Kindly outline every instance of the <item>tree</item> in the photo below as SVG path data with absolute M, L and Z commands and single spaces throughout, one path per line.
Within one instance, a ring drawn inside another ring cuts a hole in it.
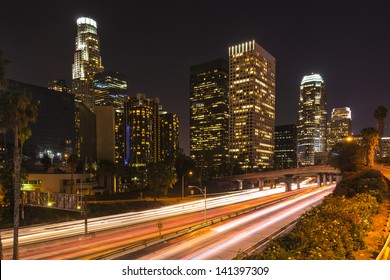
M 374 112 L 374 116 L 377 121 L 377 130 L 378 132 L 380 137 L 383 137 L 384 131 L 384 121 L 387 115 L 387 108 L 383 106 L 378 106 Z
M 72 153 L 72 154 L 68 156 L 66 163 L 70 170 L 71 174 L 71 188 L 70 193 L 73 193 L 74 190 L 73 190 L 75 183 L 74 185 L 74 180 L 73 175 L 76 171 L 78 164 L 79 166 L 80 161 L 77 153 Z
M 4 58 L 3 51 L 4 50 L 0 49 L 0 93 L 6 85 L 7 84 L 6 67 L 6 65 L 10 62 Z M 1 233 L 0 236 L 0 259 L 2 259 L 2 248 Z M 2 133 L 6 133 L 4 131 L 5 129 L 0 126 L 0 136 Z
M 146 178 L 147 186 L 153 195 L 155 202 L 157 197 L 163 196 L 167 196 L 168 190 L 173 187 L 177 180 L 177 175 L 173 166 L 167 165 L 161 162 L 157 163 L 152 163 L 148 165 L 147 170 L 147 180 Z
M 329 164 L 334 167 L 344 172 L 345 171 L 349 172 L 352 171 L 357 171 L 359 163 L 360 164 L 364 165 L 364 155 L 363 150 L 359 144 L 354 141 L 348 142 L 339 142 L 334 145 L 331 151 L 329 159 Z
M 375 152 L 378 148 L 379 144 L 379 135 L 378 131 L 371 127 L 369 127 L 361 130 L 361 132 L 365 154 L 366 160 L 366 166 L 371 167 L 373 166 L 374 162 Z
M 385 122 L 384 121 L 387 115 L 387 108 L 383 106 L 378 106 L 374 112 L 374 116 L 377 121 L 377 130 L 379 134 L 379 143 L 380 153 L 380 157 L 382 157 L 382 152 L 380 146 L 381 148 L 380 142 L 381 144 L 381 138 L 383 137 L 384 133 Z
M 2 57 L 4 52 L 0 51 L 0 131 L 12 130 L 14 138 L 14 205 L 14 234 L 13 259 L 19 259 L 18 243 L 20 204 L 21 159 L 20 146 L 20 133 L 24 128 L 28 127 L 29 123 L 35 122 L 38 110 L 38 105 L 27 92 L 12 92 L 7 90 L 6 75 L 5 66 L 10 62 Z
M 47 173 L 49 168 L 51 165 L 52 161 L 48 154 L 46 153 L 44 153 L 43 158 L 40 159 L 41 164 L 42 162 L 43 167 L 43 171 L 46 173 Z
M 10 62 L 4 58 L 3 51 L 4 50 L 0 49 L 0 91 L 4 87 L 6 86 L 7 82 L 6 67 Z
M 0 127 L 6 130 L 12 130 L 14 138 L 14 177 L 15 175 L 14 184 L 14 198 L 15 202 L 14 207 L 14 250 L 13 259 L 19 259 L 18 248 L 18 237 L 19 219 L 20 197 L 20 175 L 21 163 L 20 140 L 20 134 L 23 129 L 29 125 L 29 123 L 35 122 L 38 109 L 37 103 L 34 102 L 29 94 L 25 92 L 13 92 L 2 90 L 0 94 Z
M 114 162 L 110 160 L 102 160 L 98 162 L 98 169 L 97 171 L 99 179 L 99 184 L 102 177 L 103 179 L 103 185 L 105 189 L 105 192 L 111 193 L 113 192 L 112 179 L 113 176 L 116 172 L 116 166 Z M 109 185 L 108 183 L 108 178 L 110 181 Z

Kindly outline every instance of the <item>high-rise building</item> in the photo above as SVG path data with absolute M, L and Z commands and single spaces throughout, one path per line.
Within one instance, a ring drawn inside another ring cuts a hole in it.
M 291 124 L 289 125 L 283 125 L 275 126 L 275 150 L 274 155 L 275 169 L 279 170 L 280 169 L 284 169 L 293 168 L 297 167 L 297 158 L 296 147 L 297 149 L 296 140 L 296 124 Z
M 147 98 L 145 94 L 139 93 L 134 97 L 127 97 L 125 104 L 126 143 L 126 156 L 125 161 L 132 166 L 137 167 L 144 166 L 149 163 L 154 163 L 160 161 L 160 157 L 161 153 L 160 148 L 160 127 L 158 111 L 159 112 L 159 98 Z
M 107 160 L 115 162 L 115 154 L 116 150 L 115 139 L 115 111 L 113 107 L 108 105 L 106 106 L 95 106 L 95 111 L 94 111 L 96 118 L 96 140 L 97 156 L 97 160 Z
M 113 108 L 115 121 L 114 124 L 115 146 L 114 144 L 115 152 L 115 163 L 119 163 L 124 164 L 125 152 L 125 135 L 124 112 L 124 103 L 128 94 L 127 93 L 127 82 L 124 75 L 113 71 L 104 71 L 96 74 L 94 78 L 95 92 L 95 106 L 109 106 Z
M 48 85 L 48 89 L 60 92 L 63 92 L 68 93 L 68 88 L 66 84 L 65 80 L 61 79 L 55 79 L 50 81 L 49 81 Z
M 82 161 L 91 163 L 97 161 L 97 144 L 96 121 L 96 117 L 95 113 L 90 110 L 84 103 L 80 101 L 75 101 L 75 118 L 76 142 L 76 151 L 79 158 Z
M 327 129 L 328 130 L 327 137 L 327 150 L 330 151 L 336 143 L 340 142 L 350 135 L 352 134 L 352 124 L 351 111 L 349 107 L 344 107 L 340 108 L 335 108 L 332 110 L 332 114 L 331 118 L 328 122 Z
M 275 107 L 275 88 L 276 62 L 275 58 L 254 41 L 244 43 L 229 47 L 229 113 L 230 117 L 229 124 L 229 153 L 231 158 L 235 159 L 241 169 L 247 171 L 268 169 L 273 167 L 274 147 Z
M 228 72 L 228 61 L 225 59 L 219 59 L 196 65 L 190 66 L 190 157 L 194 159 L 198 166 L 216 171 L 228 154 Z
M 160 110 L 159 113 L 160 123 L 161 129 L 160 127 L 161 138 L 160 136 L 161 154 L 161 160 L 168 158 L 174 159 L 177 151 L 179 147 L 179 119 L 178 115 L 173 113 L 169 113 L 165 111 Z
M 390 158 L 390 135 L 387 135 L 382 137 L 380 142 L 381 148 L 380 146 L 381 152 L 381 157 L 384 158 Z
M 72 87 L 71 92 L 80 100 L 92 111 L 95 103 L 94 98 L 94 78 L 95 74 L 103 71 L 100 53 L 100 44 L 99 37 L 97 34 L 97 25 L 95 20 L 87 17 L 82 17 L 77 20 L 77 35 L 75 41 L 75 45 L 74 62 L 72 66 Z
M 298 108 L 297 139 L 297 156 L 298 164 L 303 166 L 314 165 L 315 163 L 315 153 L 319 153 L 326 152 L 327 113 L 327 107 L 324 82 L 323 78 L 318 74 L 305 75 L 301 81 Z
M 124 75 L 114 71 L 103 71 L 105 72 L 98 73 L 94 76 L 95 96 L 95 105 L 104 106 L 108 105 L 112 106 L 116 109 L 124 109 L 124 102 L 127 95 L 127 82 Z
M 26 92 L 30 93 L 33 100 L 39 101 L 38 112 L 36 122 L 29 125 L 31 132 L 31 137 L 26 140 L 23 146 L 23 154 L 24 164 L 28 171 L 36 171 L 39 165 L 40 159 L 47 155 L 51 160 L 53 166 L 59 166 L 64 160 L 65 154 L 69 154 L 73 153 L 76 145 L 75 118 L 75 104 L 73 95 L 61 92 L 56 92 L 47 88 L 20 82 L 12 80 L 8 80 L 8 86 L 7 91 L 13 93 L 22 92 Z M 0 136 L 0 162 L 4 160 L 2 152 L 7 152 L 6 159 L 11 158 L 13 138 L 13 134 L 7 133 L 4 144 L 4 138 Z

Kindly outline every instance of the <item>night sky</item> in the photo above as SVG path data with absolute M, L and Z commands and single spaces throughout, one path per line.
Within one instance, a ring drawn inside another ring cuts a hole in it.
M 165 110 L 180 115 L 180 145 L 189 155 L 189 69 L 191 65 L 223 57 L 227 59 L 229 46 L 248 41 L 253 39 L 276 58 L 276 125 L 296 123 L 299 88 L 302 77 L 312 72 L 319 73 L 325 81 L 329 117 L 332 108 L 348 106 L 352 109 L 353 131 L 357 135 L 363 127 L 377 126 L 372 113 L 378 105 L 385 105 L 389 111 L 386 121 L 385 133 L 390 134 L 390 90 L 388 86 L 390 78 L 390 18 L 384 2 L 371 1 L 361 4 L 357 2 L 330 4 L 326 1 L 289 1 L 288 5 L 278 1 L 201 1 L 106 1 L 102 2 L 64 1 L 48 4 L 38 1 L 27 3 L 16 1 L 2 1 L 0 21 L 0 44 L 5 56 L 11 63 L 7 69 L 9 79 L 46 87 L 49 79 L 65 79 L 71 86 L 71 72 L 75 43 L 77 18 L 83 16 L 90 17 L 97 21 L 101 47 L 102 62 L 105 69 L 117 71 L 126 76 L 129 94 L 133 96 L 140 91 L 151 97 L 158 97 Z

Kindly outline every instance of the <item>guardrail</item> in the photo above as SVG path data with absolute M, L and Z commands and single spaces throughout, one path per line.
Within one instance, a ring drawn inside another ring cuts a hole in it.
M 388 220 L 386 224 L 385 235 L 387 234 L 386 242 L 385 243 L 382 249 L 376 258 L 376 260 L 388 260 L 390 256 L 390 214 Z M 390 211 L 390 205 L 388 208 L 389 208 Z

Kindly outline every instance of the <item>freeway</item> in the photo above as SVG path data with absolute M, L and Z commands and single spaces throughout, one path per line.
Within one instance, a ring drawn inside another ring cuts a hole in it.
M 118 259 L 132 259 L 137 258 L 142 260 L 151 259 L 159 260 L 174 259 L 216 260 L 220 259 L 229 260 L 234 258 L 239 254 L 244 254 L 249 253 L 263 243 L 262 241 L 266 239 L 275 232 L 279 231 L 295 220 L 302 214 L 315 205 L 319 203 L 322 199 L 333 191 L 334 186 L 329 186 L 312 192 L 303 194 L 294 198 L 263 208 L 227 221 L 222 224 L 217 224 L 192 234 L 175 239 L 163 244 L 117 258 Z
M 156 227 L 156 222 L 161 221 L 163 225 L 162 234 L 173 233 L 203 222 L 204 199 L 193 202 L 185 203 L 144 211 L 127 213 L 91 219 L 88 222 L 89 235 L 84 236 L 84 220 L 70 222 L 28 227 L 20 229 L 20 259 L 90 259 L 97 258 L 103 252 L 113 250 L 137 242 L 144 242 L 145 240 L 158 237 L 158 231 Z M 271 199 L 277 199 L 283 196 L 292 195 L 306 190 L 302 189 L 286 193 L 282 187 L 270 189 L 261 192 L 256 189 L 247 190 L 211 198 L 207 198 L 207 220 L 212 219 L 250 207 L 254 207 Z M 1 233 L 3 241 L 4 259 L 11 258 L 12 238 L 12 230 L 6 230 Z M 308 190 L 314 188 L 306 186 Z

